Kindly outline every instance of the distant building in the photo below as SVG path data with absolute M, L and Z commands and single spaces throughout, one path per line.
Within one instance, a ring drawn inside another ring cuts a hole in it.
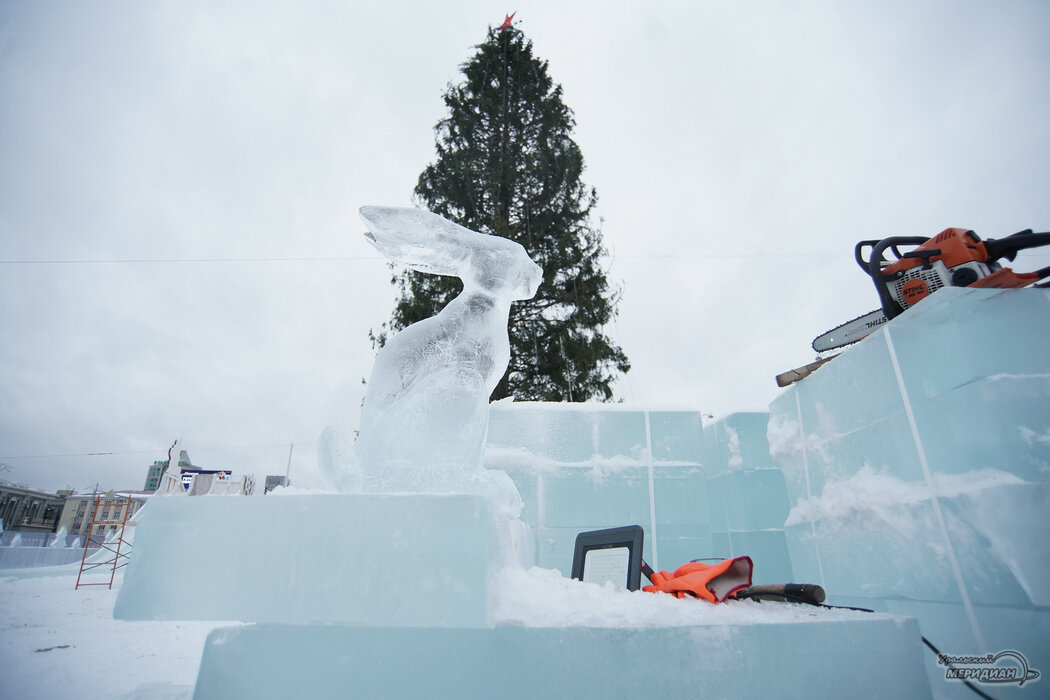
M 151 494 L 144 491 L 122 491 L 116 492 L 85 494 L 74 494 L 67 497 L 56 530 L 65 527 L 68 535 L 86 535 L 92 524 L 92 513 L 96 497 L 100 498 L 98 511 L 95 515 L 95 536 L 118 530 L 126 515 L 128 520 L 144 505 Z
M 169 450 L 169 460 L 156 460 L 148 469 L 144 490 L 148 492 L 153 492 L 157 491 L 161 484 L 165 473 L 170 469 L 171 458 Z M 181 472 L 200 469 L 193 465 L 186 450 L 180 450 L 177 462 L 177 467 Z
M 213 480 L 225 480 L 233 478 L 233 473 L 221 468 L 205 468 L 193 464 L 186 450 L 181 450 L 177 461 L 178 477 L 181 481 L 185 491 L 189 492 L 196 476 L 201 475 L 208 475 L 208 484 Z M 170 459 L 168 460 L 157 460 L 148 468 L 144 488 L 144 492 L 153 493 L 159 490 L 164 482 L 164 476 L 170 469 Z M 237 483 L 245 485 L 246 493 L 250 494 L 253 487 L 252 480 L 250 476 L 236 478 Z M 202 478 L 201 483 L 206 480 Z
M 34 489 L 24 485 L 0 480 L 0 521 L 4 530 L 47 533 L 55 531 L 65 500 L 63 495 Z
M 192 496 L 208 494 L 219 495 L 252 495 L 254 491 L 254 477 L 250 474 L 235 474 L 222 468 L 204 468 L 193 464 L 186 450 L 180 450 L 176 470 L 170 466 L 175 457 L 162 461 L 158 460 L 148 467 L 144 491 L 151 494 L 187 494 Z M 170 456 L 176 447 L 177 442 L 169 452 Z
M 161 479 L 168 466 L 168 461 L 154 461 L 148 470 L 144 490 L 148 492 L 155 492 L 161 483 Z

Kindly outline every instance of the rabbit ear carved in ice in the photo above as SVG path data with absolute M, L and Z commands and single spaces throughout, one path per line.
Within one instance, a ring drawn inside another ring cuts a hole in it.
M 360 214 L 369 230 L 365 235 L 373 245 L 389 259 L 421 272 L 460 277 L 467 287 L 478 287 L 501 296 L 506 294 L 515 299 L 527 299 L 533 296 L 542 277 L 542 270 L 533 262 L 520 244 L 501 237 L 481 234 L 447 220 L 435 214 L 420 209 L 366 206 L 360 209 Z

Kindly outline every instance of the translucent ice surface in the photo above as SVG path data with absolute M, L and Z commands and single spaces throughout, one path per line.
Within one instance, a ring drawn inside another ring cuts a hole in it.
M 746 412 L 728 415 L 713 422 L 705 428 L 705 457 L 711 473 L 722 473 L 736 470 L 760 468 L 776 466 L 770 456 L 766 432 L 768 412 Z
M 408 626 L 488 626 L 489 587 L 493 574 L 509 564 L 528 564 L 533 558 L 523 524 L 496 509 L 487 498 L 468 495 L 405 494 L 338 494 L 274 495 L 246 498 L 158 498 L 150 502 L 136 531 L 136 546 L 113 612 L 117 619 L 181 619 L 303 623 L 312 622 Z
M 521 518 L 532 527 L 536 540 L 537 564 L 569 573 L 576 536 L 579 532 L 638 523 L 645 531 L 644 556 L 649 564 L 670 569 L 696 558 L 751 554 L 755 560 L 756 582 L 785 582 L 793 578 L 783 528 L 789 510 L 783 475 L 773 464 L 766 439 L 767 413 L 732 414 L 703 426 L 700 411 L 616 405 L 499 402 L 492 407 L 486 464 L 511 475 L 525 503 Z
M 328 430 L 322 438 L 320 467 L 336 488 L 373 492 L 482 492 L 513 503 L 515 496 L 506 492 L 511 482 L 483 471 L 482 456 L 488 423 L 488 399 L 509 363 L 508 316 L 511 302 L 531 298 L 542 280 L 542 269 L 531 261 L 523 247 L 507 239 L 473 232 L 427 211 L 363 206 L 361 212 L 370 242 L 391 260 L 423 272 L 460 277 L 464 291 L 435 316 L 416 323 L 389 338 L 377 356 L 366 390 L 358 437 L 351 451 L 344 439 Z
M 849 618 L 809 607 L 787 622 L 790 610 L 755 604 L 733 623 L 735 610 L 721 610 L 709 621 L 680 622 L 668 608 L 670 626 L 614 626 L 620 600 L 610 603 L 600 625 L 570 626 L 560 617 L 553 626 L 510 625 L 487 629 L 413 629 L 324 626 L 261 625 L 215 630 L 208 638 L 194 696 L 196 700 L 237 697 L 276 697 L 345 698 L 349 688 L 359 697 L 406 698 L 649 698 L 657 688 L 661 696 L 684 698 L 930 698 L 930 688 L 922 668 L 922 648 L 914 619 L 855 614 Z M 643 601 L 685 609 L 704 604 L 694 600 Z M 552 607 L 559 609 L 561 600 L 547 598 Z
M 993 653 L 1009 648 L 1025 653 L 1033 668 L 1050 668 L 1050 555 L 1050 439 L 1050 291 L 945 288 L 892 321 L 780 395 L 771 405 L 767 435 L 772 453 L 783 470 L 791 509 L 786 521 L 786 536 L 795 575 L 825 584 L 830 600 L 850 600 L 875 609 L 902 611 L 917 616 L 925 635 L 963 653 Z
M 80 561 L 83 555 L 83 548 L 50 547 L 2 546 L 0 550 L 0 570 L 28 568 L 47 566 L 54 566 Z
M 703 438 L 699 411 L 598 404 L 520 403 L 507 401 L 493 404 L 485 461 L 489 468 L 506 472 L 514 481 L 525 503 L 520 518 L 531 526 L 536 540 L 537 565 L 557 569 L 569 575 L 576 535 L 582 531 L 637 524 L 645 529 L 644 555 L 648 563 L 671 568 L 694 557 L 708 556 L 710 537 L 702 467 Z

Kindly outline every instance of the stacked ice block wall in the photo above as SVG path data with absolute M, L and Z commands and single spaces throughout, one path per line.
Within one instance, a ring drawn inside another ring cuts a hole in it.
M 834 600 L 917 617 L 924 634 L 948 653 L 996 653 L 1007 648 L 1023 652 L 1034 669 L 1050 669 L 1050 361 L 1050 291 L 953 289 L 941 290 L 780 395 L 771 405 L 768 434 L 773 453 L 783 469 L 792 510 L 787 519 L 787 541 L 796 577 L 820 580 Z M 943 667 L 930 672 L 943 678 Z
M 570 573 L 575 536 L 584 531 L 638 523 L 645 529 L 645 558 L 650 564 L 666 568 L 699 556 L 694 552 L 708 550 L 710 534 L 702 468 L 703 443 L 699 411 L 646 410 L 619 406 L 508 402 L 492 405 L 486 454 L 486 467 L 504 469 L 514 480 L 526 505 L 520 518 L 533 528 L 536 544 L 537 565 Z
M 769 456 L 765 413 L 738 413 L 703 426 L 699 410 L 648 410 L 627 406 L 529 403 L 500 403 L 491 407 L 486 466 L 505 470 L 514 480 L 525 503 L 522 519 L 532 528 L 536 540 L 537 565 L 570 573 L 575 536 L 582 531 L 637 524 L 645 528 L 645 560 L 657 567 L 672 569 L 692 559 L 750 554 L 755 559 L 757 579 L 768 582 L 792 579 L 783 528 L 788 509 L 783 477 Z
M 771 458 L 766 434 L 768 414 L 763 412 L 731 414 L 705 427 L 705 487 L 712 528 L 711 556 L 726 557 L 748 554 L 755 563 L 755 581 L 765 583 L 794 581 L 783 527 L 789 509 L 783 473 Z

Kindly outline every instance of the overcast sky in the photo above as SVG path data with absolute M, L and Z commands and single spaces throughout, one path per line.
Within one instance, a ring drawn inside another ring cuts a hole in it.
M 1036 1 L 768 2 L 352 2 L 26 2 L 0 2 L 0 449 L 1 477 L 44 489 L 142 488 L 147 468 L 178 437 L 198 465 L 283 475 L 292 443 L 292 482 L 320 486 L 314 445 L 326 424 L 352 433 L 373 354 L 367 333 L 389 317 L 395 300 L 388 267 L 365 240 L 356 209 L 365 204 L 409 206 L 416 177 L 434 158 L 434 126 L 445 114 L 441 94 L 492 26 L 512 11 L 575 113 L 587 183 L 597 188 L 609 279 L 623 288 L 619 319 L 606 330 L 625 350 L 634 368 L 617 386 L 617 397 L 638 405 L 692 408 L 719 416 L 742 410 L 765 410 L 778 393 L 774 375 L 813 360 L 812 337 L 879 304 L 873 285 L 852 260 L 856 241 L 893 235 L 930 236 L 956 225 L 994 239 L 1027 227 L 1050 231 L 1050 2 Z M 1048 252 L 1023 255 L 1013 268 L 1027 271 L 1050 263 Z

